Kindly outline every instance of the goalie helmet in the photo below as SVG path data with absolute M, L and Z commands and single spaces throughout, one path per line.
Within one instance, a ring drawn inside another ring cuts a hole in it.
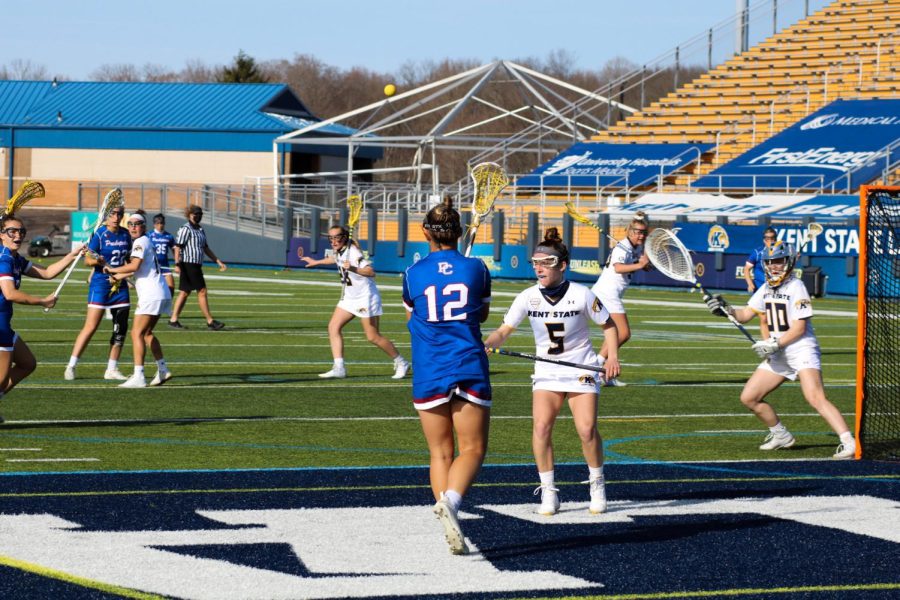
M 763 266 L 767 282 L 771 288 L 777 287 L 790 277 L 792 276 L 796 257 L 795 249 L 792 245 L 782 241 L 778 241 L 763 250 Z M 784 261 L 777 263 L 780 266 L 784 266 L 780 269 L 773 269 L 775 261 Z

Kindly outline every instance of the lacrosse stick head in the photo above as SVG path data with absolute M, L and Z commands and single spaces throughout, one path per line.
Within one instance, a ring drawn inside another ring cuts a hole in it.
M 360 219 L 363 203 L 361 197 L 357 195 L 352 195 L 347 198 L 348 212 L 348 219 L 347 226 L 349 233 L 349 235 L 352 239 L 354 230 Z
M 40 182 L 32 181 L 25 181 L 15 194 L 8 199 L 3 214 L 7 217 L 13 217 L 22 206 L 34 198 L 41 198 L 45 197 L 45 190 L 43 186 Z
M 106 222 L 106 221 L 113 212 L 119 209 L 124 209 L 124 195 L 121 189 L 117 187 L 108 191 L 104 198 L 98 217 L 97 228 Z
M 490 213 L 496 199 L 509 182 L 508 175 L 500 165 L 492 162 L 482 162 L 471 168 L 470 175 L 474 183 L 474 196 L 472 210 L 475 220 L 479 221 Z
M 773 244 L 765 249 L 762 257 L 763 263 L 763 269 L 766 276 L 766 280 L 770 287 L 774 288 L 779 286 L 792 276 L 797 255 L 794 246 L 783 241 L 777 241 Z
M 656 269 L 669 278 L 694 284 L 697 282 L 694 270 L 694 264 L 689 251 L 671 230 L 660 228 L 655 228 L 646 239 L 644 249 L 650 262 Z
M 566 209 L 568 215 L 572 217 L 575 221 L 592 227 L 596 227 L 596 224 L 592 222 L 589 218 L 579 213 L 571 201 L 567 201 L 564 205 Z

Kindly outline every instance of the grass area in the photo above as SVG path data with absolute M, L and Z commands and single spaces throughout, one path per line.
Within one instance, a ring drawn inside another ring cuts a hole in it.
M 0 472 L 167 469 L 281 468 L 427 464 L 427 453 L 411 398 L 411 380 L 393 381 L 390 359 L 365 341 L 360 325 L 352 322 L 345 330 L 347 380 L 323 380 L 316 376 L 331 364 L 326 325 L 340 292 L 332 272 L 231 269 L 222 276 L 209 272 L 210 300 L 214 316 L 228 325 L 222 332 L 208 331 L 192 297 L 182 318 L 186 331 L 157 328 L 174 378 L 163 387 L 127 391 L 103 380 L 110 328 L 106 320 L 82 359 L 75 382 L 64 381 L 62 372 L 84 317 L 85 278 L 76 274 L 55 310 L 46 315 L 34 307 L 17 306 L 13 325 L 38 357 L 39 369 L 0 403 L 7 424 L 0 426 Z M 771 400 L 799 441 L 794 448 L 771 455 L 756 450 L 766 431 L 737 401 L 741 387 L 759 361 L 733 325 L 709 315 L 699 298 L 683 290 L 630 289 L 625 298 L 634 336 L 621 353 L 627 387 L 603 389 L 599 425 L 610 462 L 633 460 L 709 460 L 829 457 L 838 439 L 804 401 L 796 384 L 783 385 Z M 530 361 L 492 355 L 492 379 L 495 396 L 488 461 L 493 464 L 530 464 Z M 829 397 L 852 421 L 855 367 L 855 300 L 832 298 L 814 301 L 814 309 L 836 312 L 813 319 L 823 350 L 824 376 Z M 378 276 L 385 308 L 381 329 L 407 357 L 410 344 L 396 275 Z M 559 421 L 554 439 L 558 463 L 582 461 L 580 449 L 570 418 Z M 530 282 L 497 282 L 487 332 L 498 326 L 514 295 Z M 509 349 L 535 351 L 528 326 L 510 338 Z M 22 289 L 34 295 L 49 294 L 56 284 L 25 279 Z M 130 343 L 123 354 L 122 372 L 130 372 Z M 743 298 L 739 293 L 725 294 L 735 304 Z M 18 462 L 22 460 L 67 459 L 49 462 Z M 148 378 L 156 371 L 150 360 Z

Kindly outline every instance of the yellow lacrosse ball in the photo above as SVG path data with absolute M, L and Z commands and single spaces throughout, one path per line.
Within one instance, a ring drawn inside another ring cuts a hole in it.
M 393 84 L 387 84 L 383 89 L 385 96 L 389 97 L 394 95 L 396 93 L 397 89 L 395 85 Z

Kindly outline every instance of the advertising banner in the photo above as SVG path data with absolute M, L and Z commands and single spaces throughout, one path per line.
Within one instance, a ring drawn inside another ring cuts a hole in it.
M 693 183 L 694 189 L 795 189 L 802 188 L 817 189 L 834 184 L 839 189 L 853 189 L 876 178 L 885 167 L 885 157 L 881 150 L 900 138 L 900 99 L 882 100 L 837 100 Z
M 701 155 L 712 148 L 713 144 L 620 144 L 586 142 L 576 144 L 562 152 L 553 159 L 537 168 L 529 175 L 519 178 L 515 186 L 553 186 L 594 187 L 608 185 L 623 187 L 652 183 L 661 175 L 668 175 L 699 159 Z

